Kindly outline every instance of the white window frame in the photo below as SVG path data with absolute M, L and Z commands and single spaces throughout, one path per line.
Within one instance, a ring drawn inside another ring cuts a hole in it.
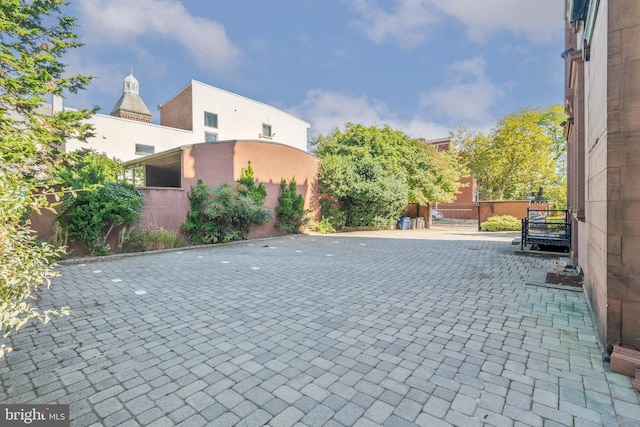
M 262 131 L 260 135 L 264 138 L 272 138 L 273 134 L 273 132 L 272 125 L 265 123 L 263 123 L 262 126 Z M 267 132 L 264 131 L 266 130 Z

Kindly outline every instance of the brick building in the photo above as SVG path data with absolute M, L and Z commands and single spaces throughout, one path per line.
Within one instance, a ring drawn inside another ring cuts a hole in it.
M 572 252 L 584 274 L 584 288 L 594 316 L 599 337 L 608 352 L 616 342 L 640 348 L 640 2 L 636 0 L 566 0 L 565 50 L 562 55 L 566 62 L 565 108 L 568 118 L 565 129 L 568 146 L 568 207 L 571 211 L 573 232 Z

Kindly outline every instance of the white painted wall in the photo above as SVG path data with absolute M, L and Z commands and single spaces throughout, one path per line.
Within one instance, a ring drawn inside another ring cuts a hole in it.
M 218 140 L 247 139 L 256 139 L 277 142 L 307 151 L 307 131 L 310 127 L 309 123 L 279 109 L 239 95 L 196 81 L 192 80 L 194 142 L 205 142 L 205 132 L 218 133 Z M 218 129 L 204 127 L 204 111 L 218 115 Z M 270 138 L 260 137 L 263 123 L 270 124 L 274 135 Z
M 218 141 L 241 139 L 261 140 L 280 143 L 307 151 L 307 132 L 310 124 L 279 109 L 197 81 L 192 81 L 193 111 L 193 131 L 174 128 L 120 118 L 102 114 L 96 114 L 89 120 L 94 127 L 95 137 L 90 138 L 86 144 L 76 140 L 67 142 L 66 151 L 73 151 L 80 148 L 91 148 L 123 161 L 144 157 L 136 154 L 135 145 L 140 144 L 153 146 L 156 153 L 184 145 L 205 142 L 205 132 L 216 133 Z M 204 127 L 204 111 L 218 115 L 218 129 Z M 274 135 L 272 138 L 260 137 L 263 123 L 270 124 Z
M 194 132 L 166 127 L 155 124 L 139 122 L 101 114 L 96 114 L 89 120 L 94 127 L 95 136 L 91 138 L 85 143 L 76 140 L 68 141 L 66 145 L 66 151 L 74 151 L 81 148 L 90 148 L 123 161 L 144 157 L 144 155 L 136 155 L 135 150 L 136 144 L 153 145 L 156 153 L 194 142 Z

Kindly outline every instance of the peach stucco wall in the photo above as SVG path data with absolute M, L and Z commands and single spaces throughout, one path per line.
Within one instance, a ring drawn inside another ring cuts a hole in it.
M 312 211 L 311 215 L 315 220 L 320 212 L 317 203 L 317 177 L 320 159 L 305 152 L 282 144 L 258 141 L 227 141 L 195 145 L 186 147 L 183 152 L 183 187 L 186 192 L 196 185 L 199 178 L 213 189 L 223 183 L 232 183 L 240 178 L 241 170 L 251 162 L 255 178 L 267 188 L 266 205 L 270 207 L 274 215 L 280 193 L 280 178 L 290 179 L 295 177 L 299 194 L 304 195 L 306 208 Z M 274 227 L 275 219 L 267 224 L 255 227 L 249 236 L 253 238 L 271 236 L 279 233 Z
M 140 226 L 143 230 L 158 227 L 179 232 L 181 224 L 185 222 L 187 213 L 189 209 L 189 204 L 186 190 L 179 188 L 169 188 L 143 187 L 139 188 L 144 195 L 145 203 L 145 208 L 141 216 L 141 222 Z
M 280 193 L 280 179 L 296 178 L 298 193 L 304 196 L 306 208 L 310 210 L 310 217 L 317 219 L 319 215 L 319 207 L 317 203 L 317 178 L 320 162 L 318 158 L 303 151 L 283 144 L 255 141 L 226 141 L 222 142 L 198 144 L 184 147 L 182 154 L 182 167 L 183 175 L 181 188 L 141 187 L 145 200 L 145 205 L 138 228 L 145 230 L 155 227 L 159 227 L 180 233 L 180 226 L 185 222 L 189 206 L 188 193 L 200 178 L 213 189 L 223 183 L 232 183 L 239 179 L 242 170 L 251 161 L 255 178 L 266 186 L 268 196 L 265 202 L 274 215 Z M 39 238 L 45 240 L 51 238 L 56 215 L 43 210 L 43 215 L 31 215 L 31 220 Z M 279 231 L 274 227 L 275 219 L 269 223 L 255 227 L 250 234 L 249 238 L 256 238 L 279 235 Z M 117 229 L 112 234 L 109 242 L 114 249 L 117 244 Z
M 489 218 L 493 216 L 509 215 L 518 218 L 523 218 L 527 216 L 527 209 L 530 205 L 530 201 L 483 201 L 479 203 L 479 223 L 485 222 Z

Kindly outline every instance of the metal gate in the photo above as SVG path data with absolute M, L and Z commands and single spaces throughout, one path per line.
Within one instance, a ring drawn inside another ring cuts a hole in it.
M 455 229 L 478 230 L 478 203 L 472 202 L 455 202 L 451 203 L 434 203 L 432 206 L 432 224 L 431 228 L 436 229 Z

